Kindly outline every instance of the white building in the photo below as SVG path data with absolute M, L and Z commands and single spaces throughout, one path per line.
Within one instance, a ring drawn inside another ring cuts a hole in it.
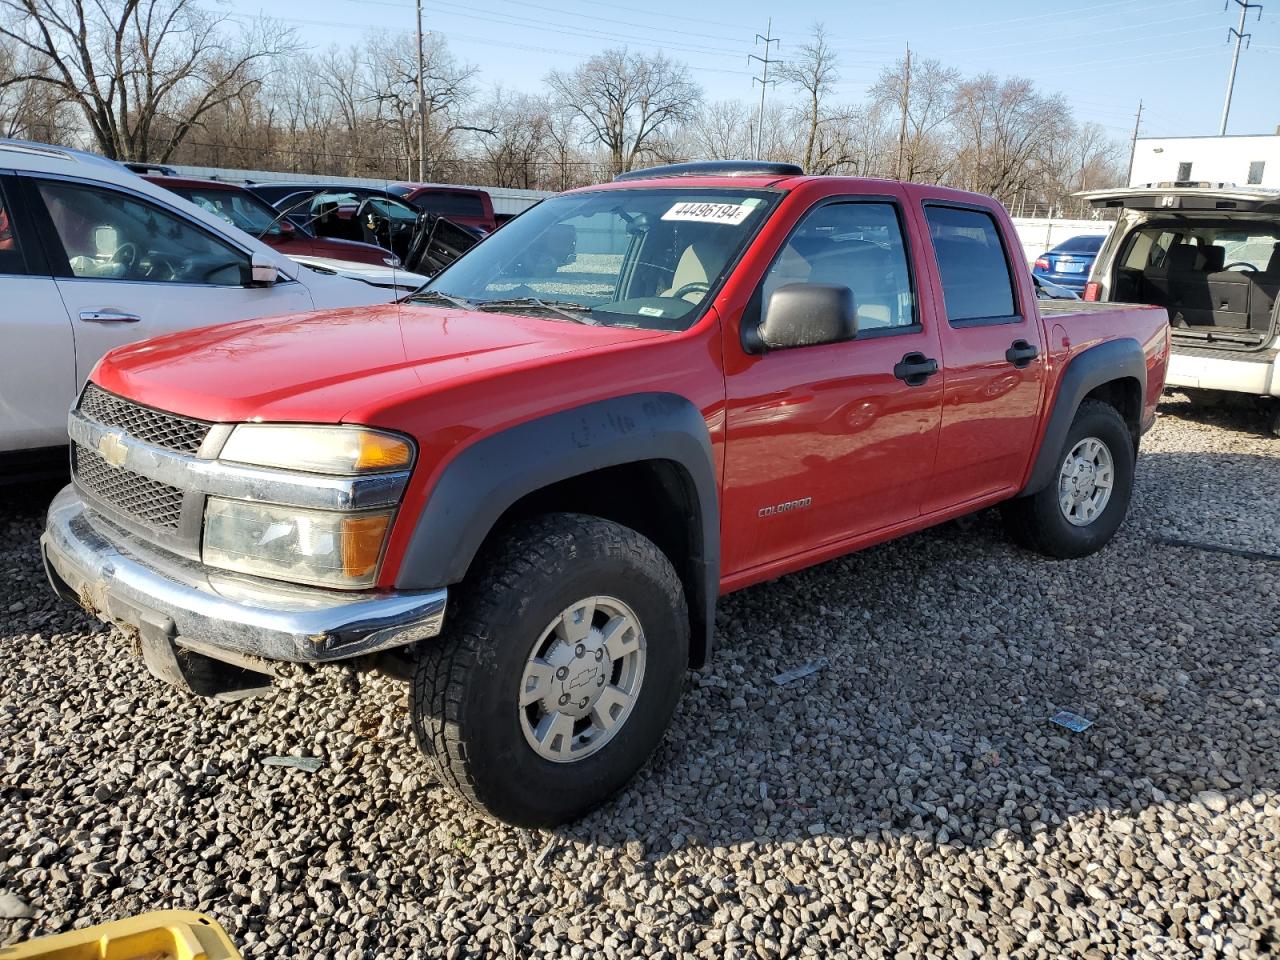
M 1250 185 L 1280 188 L 1280 131 L 1273 135 L 1180 137 L 1174 138 L 1138 138 L 1129 183 L 1133 185 L 1152 183 L 1186 181 L 1231 183 L 1239 186 Z

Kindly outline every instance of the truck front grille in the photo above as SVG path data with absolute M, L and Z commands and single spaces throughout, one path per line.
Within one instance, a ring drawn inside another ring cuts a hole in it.
M 74 473 L 76 481 L 86 492 L 109 508 L 138 523 L 164 530 L 176 530 L 180 522 L 185 494 L 182 490 L 127 470 L 113 467 L 96 452 L 81 445 L 75 445 Z
M 104 425 L 120 429 L 130 436 L 145 443 L 182 453 L 196 454 L 211 428 L 210 423 L 151 409 L 105 391 L 91 383 L 86 386 L 78 408 L 81 414 Z

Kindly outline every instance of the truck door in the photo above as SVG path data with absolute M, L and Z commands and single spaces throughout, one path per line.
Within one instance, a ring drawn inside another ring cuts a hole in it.
M 740 572 L 913 519 L 930 479 L 936 444 L 943 379 L 933 361 L 939 361 L 938 335 L 929 302 L 919 300 L 901 192 L 894 185 L 887 196 L 837 196 L 816 202 L 800 217 L 765 272 L 741 321 L 754 324 L 779 285 L 810 282 L 848 286 L 856 299 L 859 330 L 856 340 L 748 354 L 731 334 L 725 345 L 728 407 L 722 520 L 725 572 Z
M 939 325 L 946 376 L 935 478 L 921 505 L 925 514 L 1015 490 L 1022 480 L 1030 458 L 1042 408 L 1044 339 L 1027 269 L 1013 259 L 1023 255 L 1006 217 L 998 219 L 990 209 L 944 200 L 932 200 L 925 196 L 920 209 L 931 237 L 935 269 L 931 278 L 936 302 L 946 319 Z

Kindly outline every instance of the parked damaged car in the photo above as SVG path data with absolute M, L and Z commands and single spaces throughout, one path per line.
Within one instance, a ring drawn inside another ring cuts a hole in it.
M 430 276 L 480 240 L 483 234 L 451 219 L 418 208 L 389 191 L 360 185 L 321 183 L 273 183 L 248 183 L 248 188 L 270 204 L 286 219 L 322 237 L 375 244 L 396 253 L 406 270 Z

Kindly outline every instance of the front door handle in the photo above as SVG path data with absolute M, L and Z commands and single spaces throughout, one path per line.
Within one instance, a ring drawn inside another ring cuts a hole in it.
M 81 311 L 79 316 L 82 321 L 100 323 L 138 323 L 142 318 L 138 315 L 110 309 L 101 310 L 89 310 Z
M 893 373 L 896 379 L 900 379 L 909 386 L 919 386 L 925 384 L 929 377 L 938 374 L 939 366 L 936 359 L 928 358 L 921 352 L 912 352 L 905 355 L 901 361 L 894 366 Z
M 1038 348 L 1024 340 L 1020 339 L 1013 342 L 1005 355 L 1008 362 L 1019 368 L 1027 367 L 1038 355 Z

